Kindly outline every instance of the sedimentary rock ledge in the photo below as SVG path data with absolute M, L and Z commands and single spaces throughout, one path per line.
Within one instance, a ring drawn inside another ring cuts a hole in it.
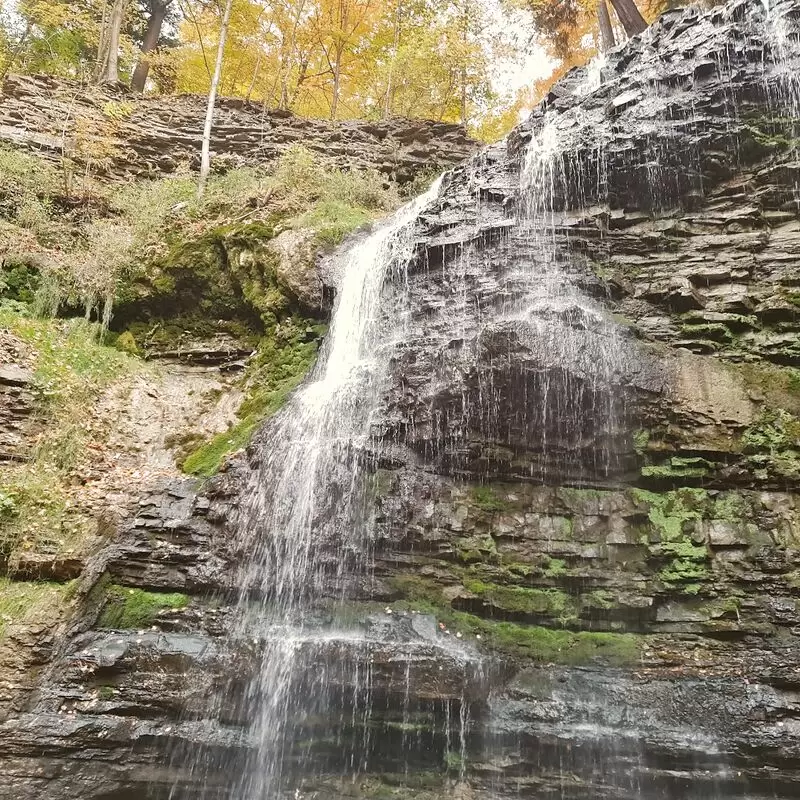
M 0 141 L 29 147 L 56 161 L 67 158 L 98 174 L 155 176 L 198 167 L 206 99 L 196 94 L 165 98 L 137 96 L 121 89 L 90 87 L 49 76 L 8 75 L 0 92 Z M 404 184 L 422 170 L 441 171 L 474 153 L 478 146 L 459 125 L 397 118 L 376 122 L 305 119 L 286 112 L 264 110 L 258 103 L 222 98 L 217 104 L 211 147 L 216 165 L 235 166 L 262 164 L 274 160 L 291 145 L 301 144 L 344 169 L 374 168 Z

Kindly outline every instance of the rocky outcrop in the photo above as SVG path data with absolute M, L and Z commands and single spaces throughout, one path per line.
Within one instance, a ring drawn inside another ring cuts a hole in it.
M 0 110 L 0 140 L 27 147 L 60 163 L 64 155 L 102 175 L 158 177 L 183 167 L 198 168 L 206 99 L 199 96 L 147 97 L 82 85 L 53 77 L 8 75 L 2 87 Z M 440 170 L 452 166 L 475 152 L 476 144 L 459 125 L 400 119 L 372 122 L 333 122 L 300 118 L 286 112 L 264 110 L 259 103 L 223 98 L 218 101 L 211 143 L 215 166 L 229 167 L 270 163 L 292 145 L 303 145 L 337 166 L 349 169 L 375 169 L 402 184 L 411 181 L 419 172 Z
M 24 344 L 8 332 L 0 331 L 0 462 L 23 457 L 33 432 L 33 415 L 36 399 L 33 384 L 33 374 L 25 358 L 26 354 Z
M 672 12 L 645 34 L 610 55 L 599 85 L 587 85 L 585 69 L 570 74 L 515 136 L 447 175 L 439 198 L 418 222 L 415 255 L 401 279 L 409 332 L 394 352 L 374 433 L 383 443 L 364 488 L 374 520 L 370 571 L 348 582 L 346 602 L 310 608 L 296 688 L 300 696 L 314 697 L 325 674 L 325 696 L 301 720 L 285 758 L 300 766 L 297 794 L 322 800 L 347 797 L 793 798 L 799 790 L 798 751 L 800 528 L 795 297 L 800 230 L 794 198 L 795 151 L 784 86 L 800 50 L 779 51 L 759 4 L 736 1 L 721 8 Z M 80 610 L 33 694 L 17 699 L 0 726 L 0 749 L 7 797 L 156 797 L 227 798 L 251 748 L 238 702 L 257 661 L 258 641 L 230 649 L 237 564 L 244 558 L 230 527 L 252 466 L 245 454 L 207 484 L 173 483 L 142 498 L 137 513 L 90 565 L 78 595 Z M 519 188 L 525 149 L 549 127 L 575 146 L 552 180 L 556 213 L 546 220 Z M 319 540 L 313 557 L 333 575 L 348 567 Z M 791 30 L 800 8 L 789 2 L 773 11 Z M 207 720 L 207 695 L 224 696 L 220 717 Z M 339 778 L 352 752 L 359 757 L 357 780 Z

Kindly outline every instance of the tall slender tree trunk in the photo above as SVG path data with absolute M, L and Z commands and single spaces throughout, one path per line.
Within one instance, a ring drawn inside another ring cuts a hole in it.
M 336 120 L 337 118 L 339 97 L 340 88 L 341 70 L 340 64 L 338 60 L 334 66 L 334 73 L 333 92 L 331 104 L 331 120 Z
M 598 7 L 598 11 L 599 25 L 601 37 L 601 49 L 603 52 L 610 50 L 616 46 L 616 41 L 606 0 L 599 0 Z
M 333 66 L 333 91 L 331 103 L 331 120 L 336 120 L 337 118 L 339 99 L 341 80 L 341 65 L 343 54 L 343 48 L 337 45 L 335 60 Z
M 280 85 L 280 97 L 278 107 L 282 110 L 288 110 L 291 104 L 289 93 L 289 83 L 294 65 L 294 61 L 297 54 L 297 36 L 300 20 L 306 5 L 306 0 L 302 0 L 296 8 L 296 12 L 292 24 L 292 30 L 290 38 L 288 54 L 284 57 L 282 53 L 279 73 Z
M 648 27 L 646 22 L 638 9 L 634 0 L 611 0 L 611 3 L 628 37 L 636 35 L 644 31 Z
M 101 75 L 101 83 L 115 83 L 119 81 L 118 66 L 121 28 L 124 18 L 125 0 L 114 0 L 107 28 L 107 45 L 104 49 L 105 59 Z
M 170 0 L 153 0 L 151 6 L 151 12 L 144 35 L 141 50 L 141 55 L 136 65 L 131 81 L 131 88 L 140 93 L 144 91 L 150 67 L 150 62 L 146 56 L 157 48 Z
M 108 6 L 106 2 L 103 5 L 96 59 L 93 74 L 93 81 L 100 82 L 106 58 L 106 53 L 108 42 L 107 26 L 108 18 Z
M 308 60 L 306 59 L 300 63 L 297 80 L 288 105 L 287 104 L 287 109 L 295 105 L 301 89 L 307 78 L 308 72 Z
M 198 197 L 203 195 L 210 170 L 210 143 L 216 96 L 221 74 L 224 55 L 224 50 L 231 13 L 232 0 L 226 0 L 225 8 L 221 25 L 215 67 L 211 82 L 206 113 L 201 150 L 201 164 L 198 188 Z
M 258 75 L 262 58 L 262 53 L 261 49 L 259 49 L 256 62 L 251 80 L 246 95 L 246 101 L 249 102 L 251 98 L 252 92 L 253 92 Z
M 402 0 L 397 0 L 395 15 L 391 56 L 388 75 L 386 92 L 384 100 L 383 117 L 385 119 L 389 118 L 392 112 L 394 89 L 394 79 L 395 65 L 399 49 L 401 32 L 402 18 Z
M 459 75 L 460 81 L 460 112 L 461 124 L 466 128 L 468 121 L 467 96 L 467 64 L 463 62 L 464 56 L 462 56 L 462 64 Z M 462 40 L 464 44 L 466 52 L 469 41 L 469 31 L 470 13 L 471 9 L 469 0 L 464 0 L 462 20 Z

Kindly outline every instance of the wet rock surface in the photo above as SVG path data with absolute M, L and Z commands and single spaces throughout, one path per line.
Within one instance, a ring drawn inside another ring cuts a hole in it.
M 390 445 L 366 486 L 374 516 L 373 574 L 351 583 L 346 605 L 315 608 L 297 685 L 310 694 L 320 673 L 327 676 L 324 715 L 309 715 L 287 759 L 332 775 L 297 786 L 301 797 L 496 798 L 792 798 L 798 794 L 800 529 L 795 291 L 800 234 L 782 80 L 794 64 L 777 60 L 760 5 L 736 2 L 708 11 L 671 12 L 649 32 L 610 55 L 598 87 L 575 95 L 586 73 L 572 72 L 516 135 L 449 174 L 439 199 L 418 224 L 418 250 L 408 272 L 412 323 L 389 371 L 378 434 Z M 257 663 L 258 641 L 230 650 L 238 550 L 231 530 L 250 465 L 243 455 L 207 484 L 172 482 L 151 492 L 85 570 L 70 631 L 18 643 L 19 652 L 41 654 L 33 679 L 15 695 L 0 724 L 1 798 L 170 798 L 225 798 L 251 747 L 234 701 Z M 536 299 L 524 274 L 542 257 L 518 213 L 522 148 L 548 121 L 570 137 L 576 107 L 598 135 L 566 162 L 550 254 L 580 295 L 564 294 L 562 306 L 542 308 L 545 324 L 569 332 L 550 350 L 541 348 L 535 321 L 516 314 L 520 299 Z M 606 362 L 613 397 L 592 385 L 590 365 L 610 334 L 616 358 Z M 232 697 L 220 723 L 204 720 L 204 699 L 224 684 Z M 572 177 L 602 162 L 603 189 Z M 363 760 L 356 781 L 338 780 L 354 750 Z M 612 332 L 591 313 L 594 302 L 616 316 Z M 608 425 L 564 426 L 601 410 Z M 341 566 L 321 541 L 316 556 L 334 572 Z M 489 324 L 483 310 L 508 309 L 504 324 Z M 189 771 L 187 753 L 203 755 L 203 776 Z M 795 3 L 777 7 L 789 22 L 800 16 Z M 489 396 L 497 417 L 480 416 Z

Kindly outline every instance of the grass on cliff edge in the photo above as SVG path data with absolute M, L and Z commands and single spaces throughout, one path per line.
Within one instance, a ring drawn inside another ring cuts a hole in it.
M 71 583 L 63 584 L 44 582 L 12 581 L 6 578 L 0 578 L 0 643 L 3 639 L 8 626 L 14 623 L 39 620 L 51 623 L 57 619 L 71 588 Z
M 103 390 L 120 377 L 141 368 L 139 360 L 101 343 L 99 327 L 81 320 L 52 320 L 33 318 L 18 307 L 12 309 L 0 307 L 0 329 L 8 330 L 27 345 L 34 360 L 33 371 L 37 418 L 32 421 L 40 432 L 30 448 L 28 460 L 0 464 L 0 551 L 13 562 L 14 553 L 20 549 L 58 553 L 77 549 L 81 537 L 86 531 L 87 520 L 76 511 L 70 497 L 70 483 L 76 467 L 87 454 L 87 444 L 100 434 L 90 411 Z

